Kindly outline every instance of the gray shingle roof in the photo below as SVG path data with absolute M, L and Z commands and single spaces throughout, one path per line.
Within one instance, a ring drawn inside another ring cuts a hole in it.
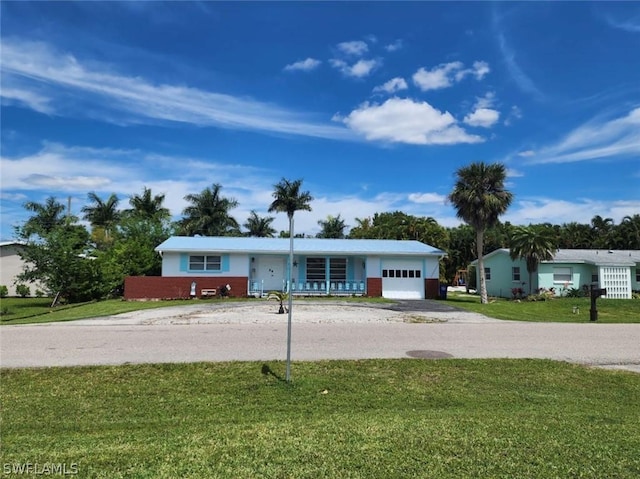
M 640 262 L 640 250 L 615 250 L 593 249 L 559 249 L 552 260 L 547 263 L 586 263 L 598 265 L 625 266 L 633 266 Z
M 294 249 L 296 253 L 317 254 L 353 254 L 425 256 L 431 255 L 442 256 L 447 255 L 444 251 L 418 241 L 409 240 L 405 241 L 365 239 L 336 239 L 294 238 Z M 201 252 L 212 251 L 219 252 L 242 253 L 285 254 L 289 252 L 289 246 L 290 242 L 288 238 L 225 237 L 191 237 L 173 236 L 158 246 L 155 251 L 194 252 Z

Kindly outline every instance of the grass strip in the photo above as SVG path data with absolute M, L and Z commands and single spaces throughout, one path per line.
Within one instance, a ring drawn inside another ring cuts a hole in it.
M 640 375 L 542 360 L 405 360 L 332 361 L 293 363 L 293 383 L 282 382 L 284 363 L 211 363 L 2 370 L 1 404 L 2 408 L 2 465 L 61 463 L 77 466 L 78 477 L 95 478 L 414 478 L 640 478 L 640 417 L 638 410 Z

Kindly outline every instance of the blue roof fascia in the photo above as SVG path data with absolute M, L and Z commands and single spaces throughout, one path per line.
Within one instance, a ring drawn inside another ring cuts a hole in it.
M 297 253 L 318 254 L 363 254 L 376 255 L 387 254 L 416 256 L 425 255 L 446 256 L 445 252 L 426 244 L 414 240 L 400 241 L 396 240 L 338 239 L 294 238 L 294 249 Z M 286 238 L 227 237 L 190 237 L 172 236 L 157 247 L 155 251 L 170 252 L 198 252 L 209 251 L 235 253 L 285 254 L 289 252 L 290 240 Z

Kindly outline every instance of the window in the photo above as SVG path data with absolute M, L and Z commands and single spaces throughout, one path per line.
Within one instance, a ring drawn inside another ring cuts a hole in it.
M 512 267 L 512 281 L 516 282 L 520 282 L 521 278 L 520 273 L 520 267 Z
M 491 280 L 491 268 L 487 267 L 485 267 L 485 280 Z
M 593 273 L 591 277 L 591 282 L 594 283 L 598 283 L 599 281 L 599 277 L 597 273 Z
M 572 283 L 572 269 L 569 267 L 554 267 L 553 270 L 553 283 Z
M 217 255 L 213 256 L 197 255 L 189 256 L 189 271 L 221 271 L 221 256 Z
M 315 258 L 311 257 L 306 259 L 307 277 L 307 281 L 326 281 L 326 258 Z
M 419 270 L 415 270 L 415 276 L 416 278 L 420 278 L 421 276 L 421 271 Z
M 385 269 L 383 270 L 382 271 L 382 277 L 384 278 L 388 277 L 388 271 L 389 270 Z
M 347 273 L 347 258 L 331 258 L 329 263 L 330 267 L 330 281 L 346 281 Z
M 640 267 L 637 267 L 636 270 L 636 275 L 635 273 L 636 281 L 636 282 L 640 282 Z

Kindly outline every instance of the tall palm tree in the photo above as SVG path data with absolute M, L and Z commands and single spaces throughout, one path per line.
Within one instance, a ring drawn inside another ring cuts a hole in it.
M 527 270 L 529 277 L 529 294 L 532 293 L 532 274 L 537 271 L 538 265 L 541 261 L 547 261 L 552 259 L 556 250 L 556 246 L 553 233 L 550 229 L 540 225 L 534 225 L 529 227 L 519 226 L 514 228 L 512 233 L 510 247 L 510 255 L 512 259 L 525 259 Z
M 84 219 L 90 223 L 95 233 L 104 232 L 105 239 L 108 239 L 120 218 L 121 215 L 117 208 L 119 200 L 116 194 L 113 192 L 105 202 L 94 192 L 89 192 L 88 197 L 91 204 L 80 208 L 84 215 Z
M 151 189 L 145 186 L 141 195 L 134 195 L 129 198 L 129 203 L 132 208 L 124 211 L 129 215 L 142 218 L 153 219 L 166 219 L 170 217 L 170 211 L 162 206 L 165 198 L 165 194 L 152 195 Z
M 480 282 L 481 303 L 488 303 L 483 257 L 484 235 L 486 229 L 497 224 L 500 215 L 506 212 L 512 201 L 513 197 L 512 193 L 505 189 L 504 183 L 506 176 L 506 168 L 502 163 L 486 164 L 481 161 L 458 169 L 456 173 L 457 179 L 453 189 L 448 198 L 454 206 L 458 217 L 473 227 L 476 233 L 476 244 Z
M 272 194 L 274 200 L 269 207 L 268 212 L 286 212 L 289 220 L 289 233 L 290 243 L 288 275 L 288 284 L 291 285 L 294 244 L 294 213 L 299 210 L 311 211 L 310 202 L 314 199 L 308 191 L 301 191 L 302 179 L 292 181 L 282 178 L 280 182 L 274 185 L 274 190 Z M 290 381 L 291 332 L 292 314 L 292 295 L 289 293 L 288 304 L 287 350 L 286 371 L 286 382 Z
M 55 197 L 49 196 L 43 204 L 32 201 L 27 202 L 23 205 L 25 209 L 36 214 L 28 219 L 21 230 L 20 234 L 27 238 L 33 234 L 37 234 L 41 235 L 49 233 L 57 227 L 62 226 L 65 222 L 64 211 L 65 213 L 65 206 L 57 201 Z
M 318 238 L 325 238 L 340 239 L 345 238 L 344 230 L 347 226 L 342 218 L 340 214 L 335 217 L 331 215 L 328 215 L 326 220 L 318 220 L 318 224 L 321 228 L 321 231 L 315 236 Z
M 594 239 L 594 246 L 597 248 L 610 248 L 610 237 L 614 227 L 614 220 L 611 218 L 603 218 L 598 214 L 591 219 L 592 234 Z
M 226 198 L 222 196 L 220 192 L 222 187 L 220 184 L 214 184 L 211 188 L 207 187 L 200 194 L 190 194 L 185 196 L 184 199 L 192 204 L 183 210 L 183 215 L 186 217 L 181 220 L 180 225 L 183 233 L 189 236 L 199 235 L 206 236 L 235 236 L 240 235 L 239 226 L 238 222 L 229 213 L 230 210 L 238 206 L 238 202 L 232 198 Z
M 243 226 L 248 231 L 244 235 L 254 237 L 275 237 L 276 230 L 271 225 L 275 218 L 270 216 L 266 217 L 261 217 L 253 210 L 252 210 L 249 217 Z

